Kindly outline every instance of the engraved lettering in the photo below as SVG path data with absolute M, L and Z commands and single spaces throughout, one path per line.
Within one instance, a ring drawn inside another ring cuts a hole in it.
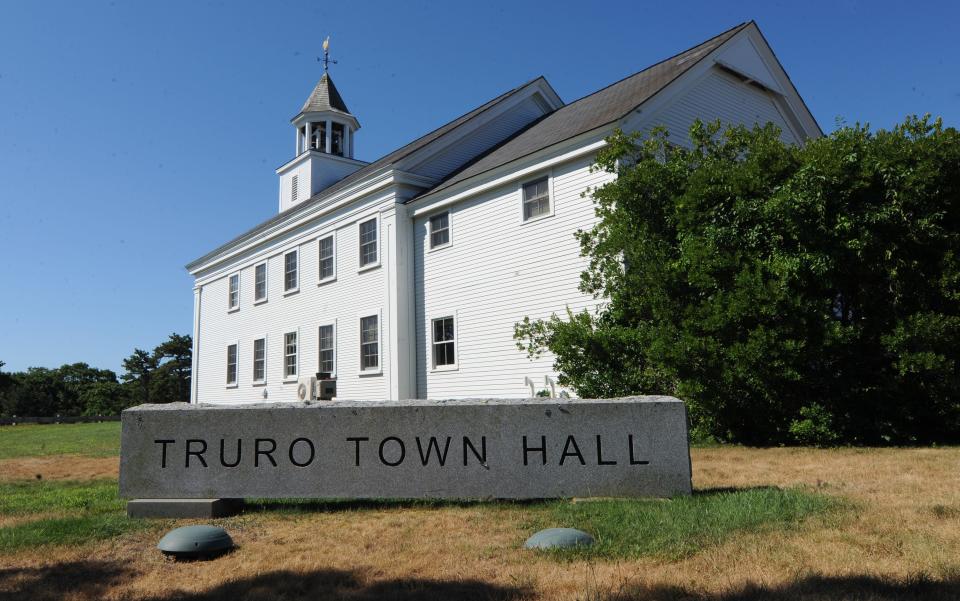
M 546 436 L 541 436 L 541 447 L 528 447 L 527 440 L 527 436 L 522 436 L 523 448 L 523 462 L 524 466 L 528 466 L 528 453 L 538 451 L 542 454 L 542 465 L 546 465 L 547 458 L 546 449 Z
M 276 467 L 277 463 L 271 454 L 276 450 L 276 442 L 274 439 L 266 438 L 255 438 L 255 456 L 254 467 L 259 467 L 260 455 L 266 456 L 274 467 Z M 269 449 L 265 450 L 261 450 L 261 443 L 269 443 L 270 445 Z
M 186 442 L 185 465 L 186 469 L 190 467 L 190 456 L 196 456 L 204 468 L 208 467 L 203 455 L 207 449 L 207 445 L 206 441 L 199 439 L 187 439 Z M 195 443 L 200 443 L 203 447 L 198 451 L 192 451 L 191 446 Z
M 161 444 L 162 448 L 161 459 L 161 469 L 166 468 L 166 456 L 167 458 L 166 449 L 167 445 L 175 443 L 175 440 L 171 439 L 159 439 L 154 441 L 155 444 Z
M 396 437 L 390 437 L 383 439 L 379 446 L 379 457 L 381 462 L 385 465 L 393 467 L 400 465 L 403 461 L 405 457 L 405 447 L 403 441 Z M 399 445 L 399 457 L 395 462 L 391 462 L 386 459 L 384 455 L 384 448 L 387 442 L 394 441 Z
M 313 444 L 309 439 L 300 437 L 291 442 L 288 453 L 290 461 L 294 466 L 303 467 L 310 465 L 315 457 L 315 449 Z M 309 449 L 309 458 L 304 462 L 298 462 L 295 457 L 294 450 L 298 443 L 305 443 Z

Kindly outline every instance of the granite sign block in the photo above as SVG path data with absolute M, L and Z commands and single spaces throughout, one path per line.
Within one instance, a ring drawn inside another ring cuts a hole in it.
M 187 404 L 141 405 L 122 412 L 120 494 L 127 498 L 385 498 L 524 498 L 673 496 L 692 492 L 686 409 L 682 401 L 671 397 L 650 396 L 595 400 L 557 399 L 423 401 L 368 401 L 219 405 Z

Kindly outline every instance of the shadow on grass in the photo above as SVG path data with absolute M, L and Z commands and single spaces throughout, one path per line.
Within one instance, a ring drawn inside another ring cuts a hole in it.
M 276 512 L 281 513 L 309 513 L 313 512 L 330 513 L 371 510 L 390 509 L 442 508 L 493 507 L 528 507 L 547 503 L 550 501 L 540 499 L 532 500 L 441 500 L 419 499 L 247 499 L 243 508 L 244 513 Z
M 280 570 L 229 581 L 202 592 L 190 592 L 176 589 L 173 579 L 169 590 L 159 595 L 141 597 L 145 601 L 218 601 L 319 600 L 348 598 L 362 601 L 384 599 L 399 601 L 455 599 L 471 600 L 508 601 L 532 597 L 532 592 L 524 588 L 503 586 L 472 580 L 445 581 L 416 578 L 382 580 L 366 583 L 356 572 L 328 569 L 302 573 Z M 102 599 L 114 587 L 137 578 L 137 572 L 116 562 L 83 561 L 57 564 L 35 568 L 0 569 L 0 601 L 54 601 L 68 596 L 72 599 Z
M 832 576 L 811 575 L 779 586 L 760 585 L 751 583 L 728 592 L 717 594 L 705 594 L 674 586 L 653 586 L 629 587 L 613 593 L 597 593 L 590 596 L 601 601 L 808 601 L 832 601 L 847 600 L 870 601 L 954 601 L 960 598 L 960 577 L 938 579 L 925 575 L 916 575 L 905 578 L 888 578 L 864 575 Z
M 452 599 L 510 601 L 536 597 L 536 591 L 523 587 L 502 586 L 473 580 L 444 581 L 419 578 L 401 578 L 367 582 L 356 572 L 327 569 L 302 573 L 280 570 L 225 582 L 202 592 L 189 592 L 176 588 L 176 578 L 171 574 L 170 589 L 161 593 L 136 598 L 145 601 L 214 601 L 321 600 L 347 598 L 363 601 L 381 599 L 400 601 Z M 778 586 L 751 584 L 720 594 L 706 594 L 675 586 L 624 587 L 615 592 L 594 591 L 585 593 L 588 597 L 604 601 L 819 601 L 850 599 L 877 601 L 951 601 L 960 598 L 960 576 L 940 579 L 922 575 L 899 579 L 860 575 L 842 576 L 823 576 L 813 575 Z M 0 569 L 0 601 L 51 601 L 65 598 L 91 600 L 117 595 L 113 588 L 129 583 L 140 575 L 137 571 L 118 562 L 94 561 L 58 563 L 40 567 Z
M 295 498 L 291 499 L 247 499 L 244 506 L 244 513 L 276 512 L 281 513 L 304 513 L 315 512 L 330 513 L 371 510 L 390 509 L 435 508 L 502 507 L 543 507 L 571 501 L 568 499 L 461 499 L 328 499 Z M 720 487 L 693 490 L 693 497 L 709 497 L 733 493 L 742 493 L 752 491 L 778 491 L 783 489 L 773 486 L 749 486 L 745 487 Z M 659 500 L 654 498 L 620 498 L 621 501 L 646 501 Z M 658 499 L 666 502 L 671 499 Z

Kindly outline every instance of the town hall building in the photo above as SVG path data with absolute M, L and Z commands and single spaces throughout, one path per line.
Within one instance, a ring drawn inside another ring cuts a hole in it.
M 575 392 L 559 388 L 550 353 L 533 360 L 517 348 L 513 335 L 516 322 L 597 307 L 599 301 L 577 289 L 586 264 L 573 233 L 593 227 L 596 219 L 589 191 L 615 176 L 591 169 L 596 154 L 615 130 L 647 132 L 662 124 L 677 144 L 689 143 L 686 132 L 695 119 L 747 125 L 776 123 L 785 142 L 799 144 L 823 134 L 755 23 L 750 21 L 576 101 L 565 104 L 543 76 L 523 84 L 369 164 L 355 157 L 362 142 L 361 126 L 326 71 L 292 122 L 296 143 L 294 157 L 276 170 L 279 180 L 278 214 L 186 266 L 195 279 L 192 401 L 234 403 L 332 398 L 354 400 L 526 397 L 546 389 L 552 397 Z

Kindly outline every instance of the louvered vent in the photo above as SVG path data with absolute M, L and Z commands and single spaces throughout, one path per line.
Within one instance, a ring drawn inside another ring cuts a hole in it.
M 296 202 L 298 199 L 298 175 L 293 175 L 291 182 L 291 202 Z

